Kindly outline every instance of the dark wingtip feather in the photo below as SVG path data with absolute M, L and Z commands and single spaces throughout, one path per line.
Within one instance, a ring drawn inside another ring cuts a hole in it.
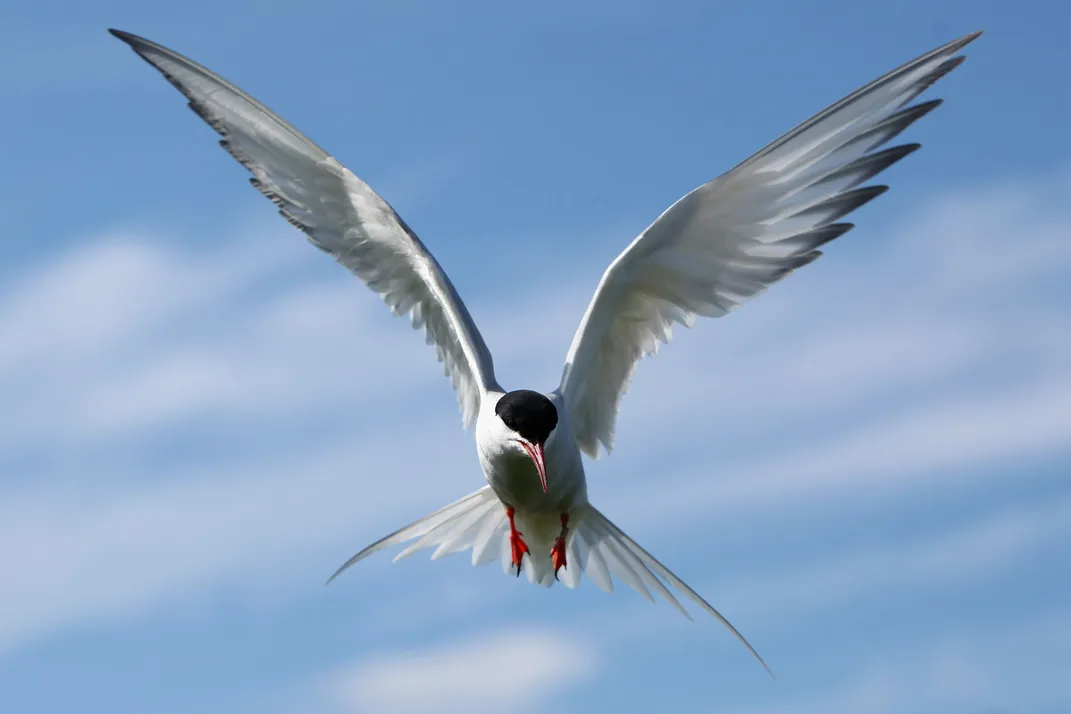
M 856 224 L 850 223 L 833 223 L 823 227 L 813 232 L 815 234 L 814 239 L 808 246 L 812 251 L 820 253 L 817 249 L 829 243 L 845 234 L 854 228 Z
M 927 88 L 937 81 L 962 64 L 966 59 L 966 54 L 952 57 L 944 62 L 930 75 L 924 81 L 923 86 Z M 968 34 L 948 44 L 947 49 L 950 53 L 956 53 L 985 33 L 982 29 Z
M 920 93 L 930 87 L 942 78 L 961 65 L 966 61 L 966 55 L 958 55 L 942 63 L 930 74 L 925 77 L 918 85 Z
M 794 216 L 804 216 L 824 213 L 830 211 L 829 215 L 824 215 L 820 224 L 825 225 L 854 211 L 888 190 L 888 185 L 875 185 L 859 188 L 841 193 L 831 198 L 809 207 L 799 212 Z
M 875 185 L 856 189 L 849 193 L 853 195 L 853 199 L 851 202 L 851 207 L 848 212 L 855 210 L 888 191 L 890 186 L 884 185 Z M 846 214 L 842 213 L 838 218 Z
M 858 137 L 857 141 L 868 141 L 867 152 L 871 151 L 896 137 L 914 123 L 931 112 L 943 103 L 943 99 L 938 98 L 906 107 L 896 112 L 883 120 L 869 130 Z
M 839 188 L 842 192 L 854 188 L 876 176 L 905 157 L 921 148 L 921 143 L 909 143 L 888 148 L 878 152 L 867 154 L 822 177 L 810 185 L 817 187 L 830 183 L 835 183 L 847 178 L 848 182 Z
M 845 222 L 846 223 L 831 223 L 797 235 L 784 239 L 785 242 L 791 245 L 802 253 L 817 252 L 818 248 L 838 238 L 854 228 L 854 224 Z
M 850 167 L 855 171 L 864 169 L 852 186 L 856 186 L 872 178 L 921 148 L 922 144 L 915 142 L 891 147 L 865 156 L 849 165 L 845 170 Z
M 957 52 L 984 34 L 984 30 L 977 30 L 961 37 L 948 43 L 942 49 L 949 53 Z
M 921 143 L 914 142 L 904 144 L 895 146 L 869 155 L 872 161 L 883 164 L 886 168 L 896 162 L 902 159 L 921 148 Z
M 901 119 L 911 117 L 911 124 L 921 118 L 943 104 L 944 99 L 940 98 L 935 98 L 927 101 L 912 105 L 896 113 L 885 120 L 887 122 L 894 117 Z
M 791 262 L 791 269 L 787 272 L 792 272 L 813 262 L 823 255 L 821 251 L 813 250 L 809 252 L 795 257 Z
M 113 36 L 127 44 L 133 48 L 136 44 L 142 43 L 145 41 L 135 34 L 113 28 L 108 28 L 108 32 Z

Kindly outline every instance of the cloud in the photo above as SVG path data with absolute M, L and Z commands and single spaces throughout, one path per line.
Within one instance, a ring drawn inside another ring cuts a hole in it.
M 197 342 L 227 328 L 222 322 L 234 311 L 249 312 L 243 298 L 279 274 L 286 253 L 269 250 L 252 251 L 240 244 L 202 256 L 184 255 L 142 235 L 118 234 L 90 238 L 86 245 L 41 266 L 35 266 L 2 292 L 0 299 L 0 332 L 6 336 L 0 348 L 0 380 L 9 406 L 0 417 L 4 441 L 28 447 L 45 438 L 51 444 L 69 437 L 80 441 L 117 428 L 126 435 L 149 426 L 178 406 L 165 402 L 170 395 L 154 392 L 145 381 L 145 371 L 166 371 L 185 346 L 187 359 Z M 189 375 L 206 366 L 194 359 L 185 375 L 170 373 L 176 380 L 172 387 L 189 399 L 218 400 L 219 384 L 208 381 L 190 383 Z M 136 391 L 139 403 L 133 412 L 124 412 L 124 390 Z M 242 369 L 233 369 L 226 380 L 230 385 L 242 380 Z
M 429 711 L 479 713 L 509 710 L 521 712 L 546 710 L 547 701 L 595 674 L 597 663 L 596 653 L 574 635 L 521 626 L 452 643 L 377 655 L 342 668 L 327 679 L 329 695 L 349 712 L 364 713 L 420 714 Z
M 290 564 L 334 544 L 336 561 L 347 557 L 341 546 L 356 521 L 387 526 L 382 517 L 400 516 L 398 495 L 353 480 L 353 473 L 374 473 L 383 466 L 360 455 L 361 441 L 355 447 L 312 458 L 295 458 L 284 461 L 254 460 L 237 469 L 217 467 L 201 474 L 187 470 L 176 482 L 126 488 L 117 493 L 93 493 L 97 489 L 61 490 L 40 487 L 7 496 L 0 505 L 0 565 L 10 576 L 0 580 L 0 654 L 60 631 L 87 623 L 136 617 L 165 603 L 175 603 L 214 589 L 221 582 L 262 584 L 264 577 L 256 577 L 274 563 Z M 334 562 L 322 561 L 320 572 L 302 573 L 308 589 L 318 587 Z M 369 439 L 391 440 L 388 433 L 365 436 Z
M 654 525 L 686 523 L 717 515 L 720 519 L 749 517 L 761 512 L 818 502 L 848 504 L 867 499 L 873 501 L 913 489 L 928 488 L 952 481 L 968 486 L 985 478 L 1005 478 L 1008 473 L 995 467 L 1064 454 L 1071 450 L 1071 377 L 1070 373 L 1029 378 L 1024 385 L 977 396 L 970 394 L 925 402 L 903 414 L 848 428 L 844 433 L 776 455 L 718 465 L 727 475 L 715 478 L 688 468 L 683 475 L 666 477 L 656 492 L 646 494 L 641 504 L 624 495 L 614 507 L 632 520 Z M 1044 478 L 1053 472 L 1040 468 L 1032 478 Z

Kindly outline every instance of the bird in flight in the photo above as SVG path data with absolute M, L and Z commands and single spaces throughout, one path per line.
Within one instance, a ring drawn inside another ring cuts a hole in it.
M 465 428 L 475 427 L 476 449 L 487 485 L 391 534 L 355 554 L 332 577 L 376 551 L 413 540 L 395 559 L 435 546 L 434 558 L 471 549 L 473 566 L 500 559 L 505 571 L 550 588 L 556 580 L 575 588 L 584 574 L 604 591 L 612 590 L 614 576 L 653 601 L 653 590 L 690 618 L 672 591 L 676 591 L 719 620 L 766 666 L 756 651 L 719 612 L 589 502 L 582 454 L 594 459 L 611 450 L 618 408 L 639 360 L 669 341 L 674 323 L 692 326 L 697 317 L 720 317 L 821 255 L 820 248 L 854 227 L 840 219 L 884 192 L 886 185 L 861 185 L 920 147 L 910 143 L 881 148 L 942 101 L 911 102 L 965 59 L 958 52 L 982 33 L 977 32 L 948 43 L 885 74 L 808 119 L 727 172 L 691 191 L 663 212 L 606 268 L 570 345 L 559 386 L 548 392 L 504 389 L 496 380 L 492 355 L 451 281 L 428 249 L 386 201 L 336 159 L 258 101 L 207 68 L 157 43 L 113 28 L 112 33 L 163 74 L 189 101 L 189 106 L 222 136 L 221 145 L 253 175 L 250 183 L 277 205 L 282 216 L 380 296 L 397 316 L 407 315 L 435 349 L 456 392 Z

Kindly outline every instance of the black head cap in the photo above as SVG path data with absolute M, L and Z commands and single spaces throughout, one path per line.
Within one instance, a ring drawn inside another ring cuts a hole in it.
M 506 394 L 496 403 L 495 411 L 508 428 L 516 432 L 531 443 L 543 444 L 556 426 L 558 421 L 557 409 L 545 395 L 529 390 L 516 390 Z

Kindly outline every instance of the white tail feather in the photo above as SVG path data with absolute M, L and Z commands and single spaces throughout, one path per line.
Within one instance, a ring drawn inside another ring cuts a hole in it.
M 718 620 L 736 636 L 771 674 L 769 668 L 755 650 L 727 619 L 593 506 L 585 505 L 571 511 L 566 545 L 567 565 L 558 572 L 558 579 L 568 588 L 577 588 L 584 572 L 598 588 L 611 592 L 615 576 L 648 599 L 654 601 L 652 589 L 687 617 L 692 618 L 669 588 L 681 593 Z M 329 579 L 328 584 L 350 566 L 379 550 L 416 539 L 395 557 L 395 562 L 426 548 L 437 547 L 432 559 L 472 548 L 472 565 L 486 565 L 498 556 L 507 575 L 515 573 L 512 563 L 506 514 L 502 504 L 488 485 L 478 490 L 372 544 L 352 557 Z M 531 583 L 551 587 L 555 580 L 549 549 L 529 539 L 530 553 L 523 558 L 523 571 Z M 518 528 L 524 529 L 518 513 Z
M 578 527 L 582 533 L 586 526 L 592 533 L 592 547 L 589 555 L 596 553 L 603 556 L 611 573 L 620 577 L 634 589 L 652 599 L 650 593 L 642 584 L 638 587 L 632 583 L 637 578 L 654 588 L 687 617 L 691 618 L 683 607 L 658 578 L 665 580 L 671 587 L 691 600 L 723 624 L 753 655 L 772 677 L 772 672 L 758 653 L 735 627 L 709 603 L 595 508 L 589 505 L 584 521 Z M 633 578 L 626 577 L 625 572 L 632 572 Z M 617 554 L 623 554 L 624 558 L 618 560 Z
M 474 564 L 483 564 L 482 555 L 497 531 L 501 529 L 505 516 L 500 503 L 488 485 L 388 535 L 365 548 L 353 556 L 336 571 L 326 583 L 331 582 L 352 565 L 378 551 L 417 538 L 421 539 L 394 557 L 395 562 L 419 550 L 436 545 L 448 545 L 453 541 L 452 550 L 456 552 L 475 545 L 473 556 Z M 478 514 L 477 522 L 481 524 L 479 536 L 472 542 L 466 542 L 465 536 L 472 530 L 466 518 L 464 527 L 458 530 L 459 518 L 468 514 Z

